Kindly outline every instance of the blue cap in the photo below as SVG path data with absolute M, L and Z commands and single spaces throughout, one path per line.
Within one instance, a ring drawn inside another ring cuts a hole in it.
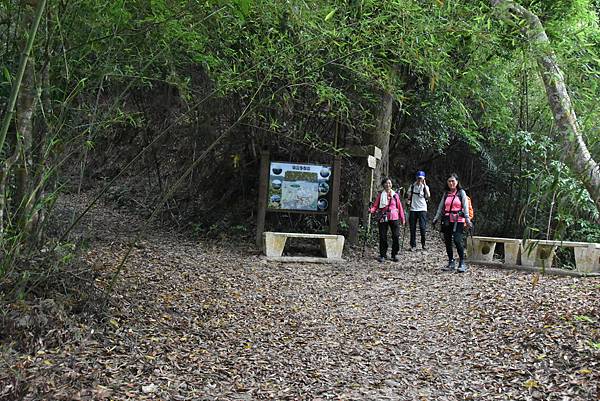
M 421 177 L 425 178 L 425 176 L 426 176 L 424 171 L 418 171 L 416 175 L 417 178 L 421 178 Z

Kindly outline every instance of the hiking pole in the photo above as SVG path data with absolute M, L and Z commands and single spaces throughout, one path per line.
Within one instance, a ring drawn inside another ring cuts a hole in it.
M 404 222 L 406 223 L 403 226 L 403 231 L 401 243 L 400 248 L 400 252 L 398 253 L 402 254 L 404 249 L 404 244 L 406 232 L 406 224 L 408 220 L 408 217 L 406 211 L 403 212 L 405 218 Z M 405 188 L 403 187 L 401 187 L 399 191 L 401 195 L 400 194 L 401 199 L 403 197 L 405 192 Z
M 371 226 L 371 213 L 369 212 L 367 219 L 366 231 L 363 242 L 363 245 L 361 257 L 364 257 L 365 252 L 367 243 L 370 238 Z M 372 206 L 372 202 L 369 202 L 369 210 Z
M 403 229 L 402 239 L 400 247 L 400 252 L 402 255 L 404 248 L 404 244 L 406 232 L 406 219 L 405 222 Z
M 471 220 L 471 227 L 467 227 L 466 244 L 466 249 L 472 251 L 474 228 L 474 224 Z M 469 245 L 469 235 L 471 238 L 471 242 Z M 471 245 L 471 247 L 468 246 Z

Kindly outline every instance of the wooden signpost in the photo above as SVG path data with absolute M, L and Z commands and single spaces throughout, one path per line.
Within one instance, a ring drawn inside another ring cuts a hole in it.
M 374 176 L 374 172 L 377 165 L 377 161 L 381 160 L 382 154 L 381 149 L 373 145 L 367 146 L 356 146 L 345 148 L 345 152 L 349 155 L 358 158 L 365 159 L 368 169 L 369 169 L 365 178 L 366 183 L 365 190 L 362 201 L 363 205 L 369 205 L 373 197 Z M 358 222 L 359 218 L 355 216 L 349 218 L 349 242 L 353 244 L 358 240 Z M 366 221 L 366 227 L 370 228 L 371 216 L 366 207 L 362 207 L 362 220 L 364 224 Z

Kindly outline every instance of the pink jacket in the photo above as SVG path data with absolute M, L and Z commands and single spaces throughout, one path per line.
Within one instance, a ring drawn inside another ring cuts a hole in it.
M 405 215 L 403 207 L 399 196 L 396 192 L 393 198 L 388 202 L 388 206 L 383 209 L 387 209 L 388 220 L 392 221 L 397 220 L 401 220 L 402 224 L 405 224 Z M 369 210 L 370 213 L 375 213 L 379 208 L 380 201 L 382 194 L 387 194 L 384 190 L 380 193 L 379 193 L 373 205 Z M 389 201 L 389 194 L 388 199 Z
M 460 216 L 459 213 L 463 211 L 463 208 L 461 200 L 457 191 L 447 193 L 446 199 L 444 205 L 444 213 L 445 215 L 449 214 L 449 221 L 453 223 L 456 222 L 464 223 L 465 221 L 464 217 Z

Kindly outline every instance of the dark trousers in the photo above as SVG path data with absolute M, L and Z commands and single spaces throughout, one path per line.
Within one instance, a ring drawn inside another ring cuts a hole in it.
M 464 227 L 464 223 L 450 223 L 450 226 L 446 228 L 442 231 L 444 235 L 444 240 L 446 248 L 447 255 L 449 260 L 453 260 L 453 241 L 456 246 L 458 255 L 460 260 L 464 259 L 463 231 Z
M 392 247 L 391 254 L 392 258 L 398 254 L 399 248 L 400 224 L 399 220 L 392 220 L 394 221 L 383 222 L 385 223 L 378 222 L 379 234 L 379 250 L 380 256 L 386 257 L 388 245 L 387 235 L 388 227 L 391 227 L 392 235 Z
M 410 211 L 409 215 L 410 237 L 410 247 L 416 247 L 416 231 L 417 219 L 419 224 L 419 229 L 421 236 L 421 245 L 425 247 L 426 235 L 427 215 L 427 211 Z

